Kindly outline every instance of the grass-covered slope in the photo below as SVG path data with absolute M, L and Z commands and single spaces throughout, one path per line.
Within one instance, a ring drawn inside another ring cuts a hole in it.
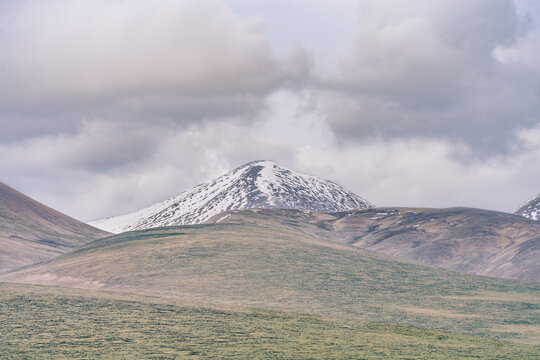
M 32 199 L 0 182 L 0 273 L 23 266 L 50 259 L 64 253 L 90 241 L 109 235 L 108 233 L 71 218 Z
M 0 358 L 5 359 L 201 359 L 228 359 L 417 359 L 538 359 L 540 350 L 537 346 L 368 322 L 347 323 L 326 320 L 318 316 L 279 312 L 187 306 L 163 299 L 93 291 L 0 283 Z
M 337 244 L 278 227 L 231 224 L 219 224 L 157 229 L 126 233 L 92 242 L 82 249 L 62 256 L 48 263 L 1 276 L 0 280 L 5 281 L 104 289 L 175 298 L 185 301 L 215 305 L 252 307 L 323 315 L 327 318 L 374 321 L 531 343 L 538 342 L 540 331 L 540 284 L 486 278 L 435 268 L 401 262 L 389 257 L 343 244 Z
M 323 213 L 278 209 L 256 209 L 241 211 L 231 211 L 215 217 L 208 222 L 233 223 L 285 227 L 335 241 L 422 263 L 480 275 L 540 282 L 540 222 L 505 213 L 471 208 L 428 209 L 424 208 L 377 208 L 328 214 Z

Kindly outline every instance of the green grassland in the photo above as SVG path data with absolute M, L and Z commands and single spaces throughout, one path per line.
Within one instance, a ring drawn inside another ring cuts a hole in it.
M 330 321 L 318 316 L 260 310 L 251 310 L 217 307 L 186 306 L 174 300 L 100 291 L 0 283 L 0 359 L 176 359 L 180 358 L 201 359 L 376 359 L 384 358 L 415 359 L 538 359 L 540 348 L 536 346 L 378 323 L 357 321 L 352 322 Z
M 427 329 L 538 345 L 540 341 L 540 284 L 481 277 L 399 261 L 389 257 L 343 244 L 337 244 L 278 227 L 235 224 L 218 224 L 157 229 L 126 233 L 93 242 L 84 248 L 44 264 L 0 277 L 2 281 L 23 282 L 118 291 L 176 299 L 181 302 L 212 307 L 221 306 L 246 309 L 253 308 L 319 315 L 326 321 L 338 321 L 346 326 L 354 326 L 359 321 L 391 324 L 387 330 L 394 325 Z
M 254 209 L 239 211 L 230 211 L 209 219 L 208 223 L 246 224 L 285 228 L 337 242 L 350 244 L 360 248 L 371 250 L 424 264 L 480 275 L 527 281 L 540 282 L 540 264 L 537 260 L 540 256 L 540 222 L 505 213 L 480 209 L 464 208 L 432 209 L 424 208 L 373 208 L 329 214 L 288 209 Z

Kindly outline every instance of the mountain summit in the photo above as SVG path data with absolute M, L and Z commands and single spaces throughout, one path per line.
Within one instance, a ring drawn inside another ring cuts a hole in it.
M 344 189 L 336 183 L 313 176 L 297 173 L 279 166 L 271 161 L 254 161 L 237 168 L 209 182 L 198 185 L 191 190 L 133 213 L 91 222 L 93 226 L 116 233 L 165 226 L 172 226 L 201 223 L 222 212 L 229 210 L 240 210 L 254 208 L 278 208 L 307 210 L 323 212 L 334 212 L 373 207 L 373 205 L 355 194 Z
M 527 202 L 523 205 L 511 211 L 512 214 L 519 215 L 531 219 L 536 220 L 540 220 L 540 194 L 536 197 Z

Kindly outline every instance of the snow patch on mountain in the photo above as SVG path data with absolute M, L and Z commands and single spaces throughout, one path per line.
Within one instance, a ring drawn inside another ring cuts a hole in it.
M 512 214 L 518 215 L 534 220 L 540 220 L 540 194 L 538 196 L 530 200 L 524 204 L 517 208 L 511 211 Z
M 329 212 L 334 212 L 373 207 L 372 204 L 353 193 L 330 181 L 314 176 L 297 173 L 279 166 L 271 161 L 254 161 L 233 170 L 210 182 L 201 184 L 188 191 L 130 214 L 89 222 L 90 225 L 115 233 L 165 226 L 174 226 L 190 224 L 199 224 L 222 212 L 229 210 L 240 210 L 252 208 L 281 208 Z

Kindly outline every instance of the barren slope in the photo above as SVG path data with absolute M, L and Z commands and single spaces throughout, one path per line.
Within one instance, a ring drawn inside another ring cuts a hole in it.
M 4 184 L 0 182 L 0 273 L 23 266 L 50 259 L 85 243 L 108 235 L 108 233 L 76 220 L 46 206 L 26 196 Z

